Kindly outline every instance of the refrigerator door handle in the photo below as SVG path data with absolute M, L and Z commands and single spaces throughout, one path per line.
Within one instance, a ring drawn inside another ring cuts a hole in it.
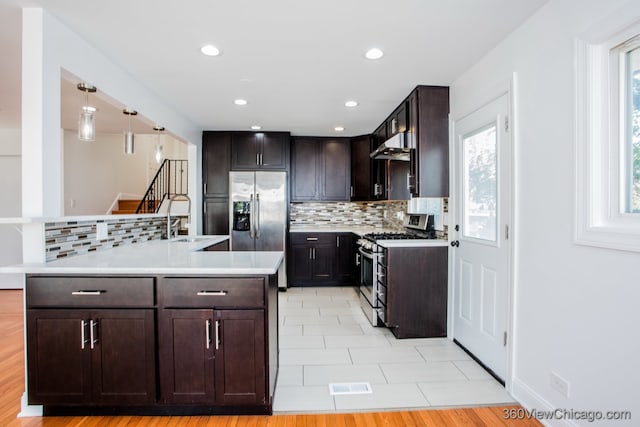
M 250 209 L 249 207 L 250 213 L 250 218 L 249 222 L 250 230 L 250 238 L 253 239 L 255 238 L 254 221 L 254 216 L 255 218 L 254 211 L 255 213 L 254 204 L 254 197 L 252 193 L 250 196 Z
M 260 238 L 260 200 L 259 193 L 256 193 L 255 210 L 254 218 L 255 224 L 254 223 L 255 230 L 254 235 L 255 233 L 255 238 Z

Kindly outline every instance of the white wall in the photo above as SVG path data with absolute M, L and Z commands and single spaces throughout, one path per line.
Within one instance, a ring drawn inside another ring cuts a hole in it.
M 102 215 L 107 213 L 119 193 L 143 197 L 159 166 L 155 159 L 155 148 L 158 136 L 150 134 L 136 134 L 135 139 L 135 155 L 124 155 L 123 134 L 98 134 L 94 143 L 80 142 L 75 131 L 64 131 L 64 165 L 63 169 L 64 183 L 64 216 L 85 215 Z M 187 160 L 187 145 L 163 134 L 161 138 L 164 149 L 165 157 L 170 159 Z
M 537 409 L 560 408 L 579 410 L 631 410 L 634 419 L 630 423 L 616 421 L 615 425 L 637 425 L 640 414 L 640 342 L 636 328 L 640 323 L 640 303 L 639 254 L 574 245 L 574 83 L 574 39 L 623 6 L 630 8 L 621 17 L 622 23 L 640 19 L 640 2 L 619 0 L 552 0 L 478 63 L 451 85 L 452 118 L 460 118 L 496 95 L 496 88 L 509 81 L 512 72 L 517 72 L 516 131 L 516 249 L 514 363 L 513 395 L 524 404 Z M 552 370 L 570 382 L 570 390 L 568 399 L 550 387 L 549 375 Z M 575 420 L 576 425 L 598 425 Z
M 21 217 L 21 160 L 20 149 L 21 133 L 20 129 L 0 129 L 0 217 Z M 22 263 L 22 239 L 19 226 L 0 224 L 0 266 Z M 19 288 L 23 286 L 22 276 L 15 274 L 0 274 L 0 289 Z

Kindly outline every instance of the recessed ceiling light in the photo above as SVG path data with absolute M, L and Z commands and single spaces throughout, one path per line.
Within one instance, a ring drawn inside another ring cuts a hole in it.
M 213 45 L 209 44 L 201 47 L 201 51 L 203 55 L 210 56 L 217 56 L 220 54 L 220 50 L 216 47 Z
M 234 100 L 234 102 L 236 105 L 242 106 L 247 104 L 247 101 L 243 99 L 238 99 Z
M 255 125 L 251 126 L 251 129 L 254 130 L 261 130 L 262 128 L 262 127 L 258 125 Z
M 333 129 L 337 132 L 341 132 L 344 131 L 344 127 L 341 126 L 337 126 Z
M 358 106 L 358 102 L 353 100 L 350 100 L 345 102 L 345 106 L 351 108 Z
M 375 60 L 380 59 L 384 54 L 382 50 L 378 48 L 370 48 L 365 54 L 366 59 Z

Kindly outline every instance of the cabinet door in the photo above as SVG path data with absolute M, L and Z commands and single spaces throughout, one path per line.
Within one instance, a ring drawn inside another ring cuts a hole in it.
M 214 360 L 215 354 L 213 309 L 188 309 L 176 310 L 164 309 L 159 311 L 159 354 L 161 399 L 163 403 L 174 404 L 211 404 L 215 403 L 214 373 L 215 365 Z
M 334 279 L 334 269 L 336 253 L 335 250 L 335 244 L 317 244 L 312 247 L 313 269 L 312 279 L 315 281 L 330 281 Z
M 227 198 L 213 198 L 211 199 L 205 199 L 203 203 L 203 233 L 209 235 L 229 235 L 229 206 Z
M 202 157 L 203 161 L 202 169 L 203 177 L 203 190 L 204 198 L 211 197 L 228 197 L 231 144 L 231 135 L 227 132 L 219 132 L 205 131 L 203 134 Z
M 327 140 L 322 140 L 321 151 L 321 200 L 334 201 L 350 201 L 350 148 L 348 139 L 331 139 Z
M 372 173 L 371 171 L 373 190 L 373 199 L 386 199 L 386 167 L 388 160 L 372 160 Z M 372 148 L 374 150 L 382 144 L 387 138 L 386 122 L 380 125 L 374 132 L 372 136 Z
M 289 141 L 290 137 L 289 133 L 281 132 L 266 132 L 261 135 L 260 169 L 267 169 L 284 170 L 288 169 L 288 162 L 290 147 Z
M 214 337 L 216 374 L 216 398 L 217 404 L 228 405 L 259 405 L 266 404 L 266 366 L 264 310 L 216 310 L 215 315 Z
M 312 250 L 311 246 L 305 244 L 303 245 L 290 245 L 289 258 L 289 282 L 296 284 L 301 282 L 310 281 L 312 278 Z
M 317 175 L 318 177 L 318 148 L 319 144 L 318 140 L 310 138 L 297 138 L 293 140 L 292 157 L 292 170 L 291 197 L 292 201 L 302 201 L 317 200 L 318 194 Z
M 30 404 L 76 404 L 89 403 L 91 398 L 91 363 L 88 322 L 90 313 L 80 310 L 39 310 L 29 309 L 27 313 L 27 333 L 28 397 Z
M 355 267 L 355 251 L 353 234 L 349 233 L 340 233 L 336 235 L 336 273 L 335 275 L 337 280 L 342 284 L 352 284 L 354 279 Z
M 152 404 L 156 398 L 155 369 L 155 329 L 154 310 L 148 309 L 124 310 L 111 309 L 92 312 L 89 327 L 89 346 L 94 345 L 91 351 L 92 367 L 93 401 L 97 403 L 119 405 Z
M 260 140 L 255 133 L 249 132 L 235 132 L 231 134 L 231 170 L 256 170 L 259 166 L 259 148 Z
M 372 193 L 371 164 L 373 160 L 370 158 L 371 148 L 371 135 L 365 135 L 351 139 L 351 201 L 362 200 L 370 200 Z

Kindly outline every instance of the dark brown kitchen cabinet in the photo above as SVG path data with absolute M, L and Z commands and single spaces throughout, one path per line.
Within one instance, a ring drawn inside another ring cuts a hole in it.
M 447 286 L 448 250 L 446 246 L 438 247 L 392 247 L 383 249 L 382 264 L 379 270 L 383 272 L 380 279 L 384 295 L 383 307 L 384 313 L 380 316 L 385 319 L 385 323 L 397 338 L 416 338 L 445 337 L 447 333 Z
M 69 309 L 27 309 L 28 386 L 30 404 L 65 405 L 91 404 L 96 405 L 137 405 L 152 404 L 155 400 L 155 332 L 154 311 L 150 309 L 111 309 L 91 310 Z
M 371 200 L 373 194 L 372 173 L 371 175 L 373 161 L 370 156 L 371 150 L 371 134 L 351 138 L 351 201 L 364 201 Z
M 266 403 L 266 372 L 265 357 L 264 310 L 168 309 L 160 311 L 160 349 L 162 402 L 169 404 L 242 405 L 262 405 Z
M 280 170 L 287 170 L 289 162 L 290 141 L 290 134 L 287 132 L 231 132 L 231 170 L 261 170 L 265 169 Z
M 290 242 L 288 254 L 288 266 L 289 270 L 288 277 L 289 285 L 294 286 L 343 285 L 353 285 L 355 278 L 355 247 L 353 233 L 313 233 L 295 232 L 290 234 Z
M 159 321 L 159 355 L 161 399 L 164 404 L 191 404 L 233 406 L 261 406 L 269 404 L 268 393 L 270 386 L 267 366 L 268 348 L 265 310 L 268 292 L 265 288 L 265 279 L 256 277 L 240 278 L 167 277 L 160 279 L 158 285 Z M 276 331 L 271 346 L 278 337 Z M 277 289 L 275 281 L 272 288 Z
M 449 88 L 438 86 L 418 86 L 408 97 L 409 120 L 408 135 L 410 142 L 415 148 L 410 155 L 410 191 L 413 196 L 420 197 L 449 197 L 449 121 Z
M 335 233 L 290 233 L 290 250 L 288 255 L 290 260 L 289 280 L 289 284 L 295 286 L 302 286 L 324 284 L 336 284 L 334 273 L 336 250 L 336 237 Z
M 223 132 L 203 131 L 202 155 L 203 198 L 227 198 L 229 189 L 229 179 L 231 148 L 231 134 L 228 132 Z
M 29 403 L 51 405 L 140 405 L 154 403 L 156 398 L 155 355 L 155 330 L 153 286 L 152 278 L 113 278 L 97 277 L 27 276 L 26 301 Z M 136 371 L 135 377 L 129 374 Z
M 216 235 L 229 235 L 229 207 L 228 203 L 229 189 L 229 177 L 231 153 L 231 134 L 226 132 L 203 131 L 202 155 L 203 161 L 202 167 L 203 183 L 203 234 Z
M 208 235 L 229 235 L 229 203 L 228 198 L 206 198 L 203 202 L 203 211 L 204 215 L 203 220 L 203 234 Z
M 292 143 L 292 169 L 291 200 L 295 202 L 319 200 L 324 201 L 350 201 L 350 182 L 351 178 L 350 167 L 350 146 L 348 138 L 333 138 L 295 137 Z
M 399 133 L 407 131 L 408 127 L 408 118 L 407 111 L 406 102 L 402 102 L 394 111 L 386 121 L 387 139 Z
M 355 241 L 353 233 L 336 233 L 336 249 L 335 262 L 336 266 L 335 271 L 335 277 L 338 282 L 342 284 L 350 284 L 354 283 L 355 275 Z
M 372 168 L 371 175 L 373 190 L 373 199 L 381 199 L 383 200 L 387 198 L 386 187 L 386 177 L 387 173 L 386 168 L 387 164 L 387 160 L 375 159 L 372 162 Z M 387 140 L 387 123 L 383 122 L 372 134 L 372 151 L 374 150 Z

